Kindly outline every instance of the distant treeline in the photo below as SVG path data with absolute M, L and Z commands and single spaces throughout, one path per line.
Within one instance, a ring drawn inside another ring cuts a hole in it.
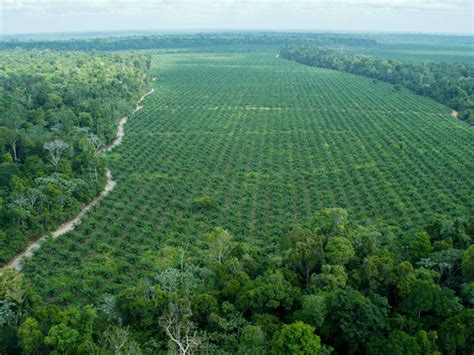
M 95 53 L 71 52 L 63 53 L 44 51 L 25 52 L 21 50 L 0 52 L 0 266 L 26 247 L 31 239 L 43 235 L 78 211 L 81 205 L 90 200 L 102 189 L 105 180 L 103 163 L 96 153 L 114 138 L 118 119 L 133 109 L 136 100 L 144 91 L 149 79 L 150 58 L 138 53 Z
M 342 71 L 365 76 L 394 84 L 397 90 L 402 86 L 413 91 L 417 94 L 429 97 L 458 111 L 460 119 L 472 125 L 474 124 L 474 65 L 465 63 L 427 62 L 402 62 L 361 55 L 350 54 L 339 50 L 311 47 L 292 47 L 286 46 L 280 52 L 281 57 L 298 62 L 303 64 Z
M 403 43 L 403 46 L 407 47 L 411 46 L 414 48 L 419 48 L 420 44 L 429 44 L 431 45 L 436 43 L 438 45 L 457 45 L 461 44 L 474 45 L 474 37 L 471 35 L 426 34 L 415 33 L 380 33 L 371 35 L 380 42 L 389 43 Z
M 278 46 L 287 45 L 326 45 L 349 46 L 372 46 L 377 45 L 377 40 L 361 36 L 355 36 L 340 34 L 302 33 L 290 33 L 255 32 L 251 33 L 209 33 L 178 35 L 162 35 L 115 37 L 68 40 L 11 40 L 0 41 L 0 50 L 20 48 L 29 50 L 36 49 L 67 50 L 99 50 L 104 51 L 150 49 L 167 48 L 184 48 L 223 45 L 274 45 Z

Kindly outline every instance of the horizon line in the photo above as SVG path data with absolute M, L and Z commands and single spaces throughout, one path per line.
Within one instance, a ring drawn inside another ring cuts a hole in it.
M 187 33 L 204 32 L 288 32 L 323 33 L 334 33 L 347 34 L 351 33 L 360 34 L 377 34 L 426 35 L 462 36 L 474 37 L 474 33 L 450 32 L 429 32 L 397 31 L 375 30 L 355 30 L 339 29 L 335 30 L 323 29 L 285 28 L 211 28 L 188 28 L 178 29 L 174 28 L 170 29 L 160 28 L 162 29 L 128 29 L 124 30 L 120 29 L 80 31 L 74 30 L 56 31 L 34 32 L 16 32 L 6 33 L 0 32 L 0 37 L 13 36 L 28 36 L 55 35 L 68 34 L 68 35 L 77 34 L 97 34 L 137 32 L 152 33 L 166 32 L 170 33 L 177 32 Z

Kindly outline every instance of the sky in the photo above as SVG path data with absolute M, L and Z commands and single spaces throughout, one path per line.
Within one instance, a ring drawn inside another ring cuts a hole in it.
M 473 0 L 0 0 L 0 34 L 66 32 L 86 32 L 140 30 L 144 31 L 209 30 L 301 30 L 328 31 L 391 32 L 473 34 Z

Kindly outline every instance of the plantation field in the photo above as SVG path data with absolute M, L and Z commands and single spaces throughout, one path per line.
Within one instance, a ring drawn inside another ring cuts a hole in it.
M 432 61 L 439 62 L 443 61 L 453 63 L 474 63 L 474 45 L 465 43 L 457 43 L 449 44 L 432 42 L 434 43 L 410 42 L 405 43 L 401 42 L 390 43 L 381 41 L 377 46 L 364 48 L 357 47 L 349 49 L 355 53 L 380 57 L 388 59 L 407 61 Z
M 157 55 L 154 59 L 155 93 L 144 100 L 144 109 L 129 119 L 124 142 L 109 157 L 109 163 L 118 186 L 95 207 L 75 232 L 47 243 L 26 266 L 25 273 L 40 293 L 57 302 L 84 303 L 153 275 L 160 266 L 167 266 L 166 246 L 187 243 L 197 247 L 203 235 L 218 225 L 227 228 L 234 236 L 271 253 L 277 240 L 295 224 L 306 220 L 315 212 L 324 207 L 345 207 L 352 219 L 368 224 L 383 221 L 402 232 L 424 225 L 435 213 L 458 214 L 472 213 L 474 202 L 473 130 L 450 115 L 450 109 L 429 99 L 417 96 L 405 90 L 397 91 L 390 85 L 349 74 L 306 66 L 275 58 L 275 52 L 255 53 L 185 53 Z

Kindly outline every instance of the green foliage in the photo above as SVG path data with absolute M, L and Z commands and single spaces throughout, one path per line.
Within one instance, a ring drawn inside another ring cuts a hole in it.
M 95 307 L 70 307 L 42 306 L 35 295 L 25 291 L 27 284 L 11 271 L 5 277 L 12 281 L 3 289 L 14 290 L 2 294 L 21 294 L 22 306 L 0 302 L 0 348 L 12 352 L 21 347 L 25 353 L 90 353 L 105 352 L 138 354 L 142 351 L 182 351 L 188 346 L 197 351 L 217 353 L 228 352 L 265 354 L 271 352 L 275 353 L 328 354 L 332 353 L 415 354 L 465 353 L 471 348 L 473 325 L 468 295 L 459 298 L 456 292 L 466 285 L 460 275 L 443 276 L 428 267 L 428 258 L 422 259 L 415 268 L 406 258 L 412 255 L 397 247 L 391 253 L 393 239 L 381 240 L 374 256 L 364 248 L 355 248 L 351 263 L 315 265 L 308 288 L 291 268 L 281 268 L 288 256 L 284 243 L 318 240 L 324 245 L 325 238 L 303 229 L 295 230 L 280 239 L 281 245 L 275 255 L 264 255 L 253 247 L 233 241 L 222 227 L 216 227 L 194 246 L 179 247 L 183 255 L 192 253 L 192 257 L 173 258 L 177 267 L 162 268 L 150 279 L 142 279 L 116 295 L 104 295 Z M 222 237 L 226 243 L 234 243 L 220 263 L 214 254 L 209 264 L 209 242 L 215 243 Z M 429 260 L 439 262 L 453 258 L 460 268 L 461 253 L 455 248 L 430 253 Z M 364 232 L 347 224 L 344 237 L 330 236 L 327 242 L 340 238 L 357 242 Z M 247 274 L 244 270 L 252 254 L 258 267 L 252 266 L 253 273 Z M 31 315 L 24 320 L 21 313 L 26 310 Z
M 278 309 L 283 310 L 287 310 L 291 309 L 295 300 L 299 293 L 298 289 L 290 284 L 290 282 L 286 280 L 282 270 L 276 270 L 274 271 L 269 271 L 265 274 L 257 277 L 255 281 L 248 284 L 242 293 L 239 303 L 242 307 L 257 311 L 274 310 Z
M 95 345 L 92 338 L 93 328 L 93 323 L 97 316 L 95 308 L 87 306 L 82 309 L 76 308 L 72 308 L 66 309 L 59 314 L 59 321 L 49 329 L 48 333 L 44 339 L 45 344 L 51 346 L 51 354 L 64 354 L 85 353 L 90 354 L 94 353 Z
M 97 155 L 98 150 L 115 137 L 118 118 L 129 113 L 148 82 L 148 60 L 146 56 L 136 53 L 107 54 L 103 53 L 81 53 L 41 51 L 28 52 L 16 50 L 0 52 L 0 151 L 1 155 L 0 164 L 0 232 L 5 242 L 0 252 L 0 264 L 4 264 L 26 247 L 29 240 L 40 237 L 78 211 L 80 207 L 98 194 L 104 183 L 104 164 Z
M 323 247 L 324 243 L 324 238 L 315 234 L 308 230 L 303 229 L 299 229 L 286 236 L 280 241 L 281 247 L 285 249 L 285 264 L 302 275 L 305 281 L 306 288 L 308 287 L 311 272 L 315 269 L 316 266 L 321 265 L 324 261 L 325 252 Z
M 447 354 L 469 354 L 474 347 L 474 309 L 465 309 L 459 314 L 445 320 L 441 325 L 438 330 L 440 349 Z
M 403 331 L 396 330 L 390 333 L 388 339 L 384 339 L 376 338 L 371 341 L 368 347 L 368 353 L 371 354 L 402 355 L 406 354 L 415 355 L 424 354 L 429 355 L 437 355 L 442 354 L 437 351 L 436 342 L 437 337 L 435 332 L 428 333 L 424 331 L 419 331 L 415 336 L 411 336 Z
M 340 289 L 328 295 L 328 300 L 326 321 L 322 329 L 322 333 L 325 338 L 329 338 L 334 337 L 334 342 L 340 348 L 345 348 L 352 352 L 356 352 L 365 346 L 371 337 L 383 334 L 383 331 L 387 328 L 386 319 L 388 311 L 388 305 L 385 299 L 378 300 L 377 304 L 355 290 L 351 289 Z
M 311 221 L 312 228 L 316 233 L 326 235 L 342 235 L 345 231 L 348 220 L 348 215 L 347 211 L 341 208 L 325 208 L 316 214 Z
M 73 353 L 77 350 L 78 343 L 80 338 L 80 333 L 76 330 L 68 327 L 62 323 L 54 326 L 49 330 L 48 335 L 45 339 L 45 343 L 53 348 L 52 354 L 56 354 Z
M 450 247 L 465 249 L 474 241 L 474 232 L 473 225 L 474 221 L 472 218 L 468 219 L 458 217 L 454 218 L 447 218 L 447 216 L 437 215 L 431 221 L 427 229 L 431 239 L 438 242 L 443 242 Z
M 380 57 L 389 60 L 403 61 L 408 62 L 413 61 L 420 62 L 433 61 L 438 62 L 461 63 L 472 63 L 474 55 L 470 49 L 472 48 L 472 36 L 427 35 L 419 34 L 385 34 L 375 35 L 375 39 L 379 42 L 377 46 L 369 46 L 346 48 L 355 53 Z
M 411 264 L 407 263 L 406 268 L 402 265 L 395 269 L 394 261 L 392 255 L 370 255 L 363 259 L 362 264 L 358 270 L 358 274 L 362 287 L 370 292 L 377 292 L 385 295 L 387 287 L 392 284 L 397 283 L 396 278 L 399 277 L 398 285 L 402 287 L 403 282 L 407 282 L 407 277 L 410 271 L 413 271 Z
M 320 274 L 313 274 L 311 277 L 311 287 L 313 291 L 323 290 L 324 291 L 333 291 L 340 288 L 344 288 L 347 282 L 348 276 L 343 265 L 323 265 Z
M 216 208 L 216 203 L 212 197 L 208 196 L 201 196 L 203 197 L 198 197 L 194 199 L 193 199 L 192 203 L 193 209 L 198 210 L 206 210 Z
M 157 77 L 155 93 L 147 98 L 145 107 L 127 122 L 125 140 L 113 154 L 117 157 L 108 162 L 119 187 L 100 202 L 82 222 L 73 238 L 64 238 L 47 243 L 30 262 L 26 270 L 40 280 L 35 287 L 43 296 L 77 295 L 77 299 L 95 299 L 135 283 L 137 279 L 150 278 L 158 271 L 160 263 L 164 268 L 175 267 L 180 254 L 170 249 L 189 244 L 185 257 L 189 263 L 197 259 L 205 266 L 213 257 L 199 258 L 199 249 L 207 247 L 205 235 L 219 226 L 229 231 L 235 243 L 244 242 L 265 255 L 276 255 L 290 280 L 296 277 L 299 283 L 306 286 L 306 274 L 319 273 L 322 264 L 329 264 L 324 255 L 313 248 L 297 248 L 307 256 L 302 260 L 287 258 L 297 241 L 305 243 L 312 233 L 323 246 L 331 237 L 346 237 L 355 251 L 374 252 L 378 243 L 422 230 L 437 210 L 451 220 L 453 215 L 468 214 L 473 201 L 470 186 L 472 130 L 449 117 L 436 114 L 447 109 L 431 100 L 423 100 L 405 91 L 395 95 L 389 86 L 360 77 L 301 65 L 275 58 L 274 53 L 261 51 L 244 53 L 165 53 L 154 56 L 152 74 Z M 252 254 L 253 262 L 235 262 L 231 251 L 224 259 L 224 268 L 219 268 L 221 290 L 231 301 L 249 278 L 253 279 L 266 268 Z M 211 195 L 217 207 L 199 211 L 192 208 L 193 199 Z M 364 236 L 348 238 L 346 230 L 351 220 L 364 225 L 372 232 L 359 232 Z M 297 223 L 308 237 L 296 237 L 280 243 L 289 234 L 297 234 Z M 330 210 L 334 206 L 346 207 L 346 211 Z M 346 267 L 361 260 L 354 257 Z M 310 254 L 317 255 L 316 266 Z M 387 242 L 383 248 L 393 251 Z
M 402 331 L 395 331 L 390 334 L 387 340 L 377 342 L 376 345 L 372 344 L 368 346 L 373 348 L 368 353 L 377 354 L 386 354 L 401 355 L 405 354 L 410 355 L 415 355 L 420 354 L 420 349 L 415 338 L 409 335 Z
M 427 322 L 437 322 L 442 319 L 457 313 L 462 308 L 457 297 L 455 297 L 452 290 L 443 288 L 441 286 L 434 284 L 432 280 L 424 280 L 420 279 L 413 282 L 407 295 L 403 298 L 402 306 L 406 311 L 408 313 L 415 317 L 421 318 L 424 314 Z
M 344 265 L 348 263 L 354 255 L 354 251 L 353 247 L 351 243 L 347 238 L 341 237 L 334 237 L 329 239 L 327 243 L 325 248 L 326 256 L 327 261 L 331 264 Z
M 474 245 L 471 245 L 465 252 L 462 259 L 462 269 L 463 275 L 466 281 L 474 281 Z
M 195 352 L 212 353 L 331 353 L 403 352 L 410 353 L 466 353 L 473 348 L 469 274 L 469 247 L 472 242 L 473 222 L 460 216 L 469 215 L 472 202 L 470 184 L 472 130 L 444 114 L 445 107 L 384 84 L 351 75 L 304 66 L 274 58 L 274 53 L 255 52 L 243 53 L 172 53 L 156 55 L 157 94 L 150 96 L 144 108 L 126 124 L 127 136 L 110 162 L 118 187 L 98 203 L 70 236 L 48 241 L 26 265 L 24 277 L 6 274 L 9 282 L 0 282 L 0 353 L 20 352 L 93 353 L 130 352 L 162 353 L 176 351 L 187 342 Z M 38 139 L 38 153 L 24 157 L 30 135 L 21 135 L 17 151 L 20 162 L 14 162 L 11 143 L 2 147 L 12 158 L 1 162 L 0 179 L 15 195 L 27 189 L 32 181 L 19 166 L 23 162 L 32 176 L 39 175 L 47 198 L 60 204 L 72 181 L 82 196 L 92 196 L 85 185 L 73 179 L 95 153 L 74 140 L 54 136 Z M 108 115 L 98 106 L 66 110 L 64 127 L 78 127 L 71 111 L 85 124 L 100 117 Z M 43 144 L 60 138 L 67 143 L 74 156 L 62 155 L 56 170 L 43 153 Z M 5 217 L 28 230 L 28 210 L 3 199 Z M 54 113 L 70 99 L 47 90 L 40 95 L 44 107 Z M 193 208 L 194 199 L 212 195 L 214 208 Z M 19 234 L 0 243 L 27 241 L 29 236 Z M 38 117 L 48 123 L 64 116 Z M 430 222 L 436 210 L 442 214 Z M 61 217 L 55 208 L 48 212 Z
M 401 254 L 404 255 L 404 259 L 408 260 L 413 263 L 418 262 L 421 258 L 426 257 L 431 253 L 432 247 L 430 241 L 430 237 L 427 232 L 418 232 L 418 233 L 407 235 L 402 238 L 397 242 L 397 246 L 402 249 Z
M 327 312 L 327 308 L 326 299 L 325 295 L 313 294 L 303 296 L 302 301 L 302 308 L 296 312 L 295 317 L 297 319 L 303 321 L 303 322 L 312 326 L 316 329 L 320 329 L 324 322 Z
M 321 347 L 320 338 L 314 334 L 314 328 L 300 321 L 295 322 L 295 323 L 283 326 L 281 330 L 276 333 L 272 341 L 272 354 L 278 354 L 311 355 L 319 354 L 318 353 Z
M 460 295 L 461 295 L 463 299 L 465 304 L 472 306 L 470 307 L 474 306 L 474 282 L 469 282 L 471 283 L 465 283 L 461 285 Z
M 367 56 L 350 54 L 346 52 L 330 49 L 324 49 L 313 47 L 285 47 L 280 52 L 281 56 L 304 64 L 343 71 L 366 76 L 398 85 L 402 85 L 420 95 L 427 96 L 436 100 L 461 112 L 460 118 L 470 124 L 474 124 L 472 113 L 472 99 L 474 91 L 469 79 L 474 76 L 474 66 L 470 63 L 463 64 L 459 63 L 435 62 L 431 61 L 420 63 L 411 62 L 407 63 Z
M 240 354 L 252 354 L 261 355 L 267 353 L 265 338 L 265 334 L 259 326 L 248 325 L 243 328 L 239 343 L 238 352 Z
M 362 45 L 370 47 L 377 44 L 377 40 L 361 35 L 349 35 L 345 34 L 273 32 L 237 32 L 185 34 L 166 34 L 142 36 L 132 36 L 84 39 L 61 40 L 63 39 L 30 41 L 6 40 L 0 41 L 0 50 L 20 48 L 27 49 L 78 50 L 88 51 L 93 50 L 111 51 L 168 48 L 191 48 L 211 46 L 229 46 L 233 48 L 244 45 L 278 46 L 291 43 L 308 44 L 357 46 Z
M 13 302 L 17 304 L 23 303 L 24 299 L 25 292 L 24 283 L 24 274 L 20 273 L 13 268 L 5 268 L 0 276 L 0 299 L 9 302 Z
M 43 347 L 44 336 L 41 331 L 40 325 L 36 319 L 28 317 L 19 328 L 18 332 L 21 339 L 21 344 L 22 350 L 24 354 L 31 354 L 31 355 L 40 353 Z

